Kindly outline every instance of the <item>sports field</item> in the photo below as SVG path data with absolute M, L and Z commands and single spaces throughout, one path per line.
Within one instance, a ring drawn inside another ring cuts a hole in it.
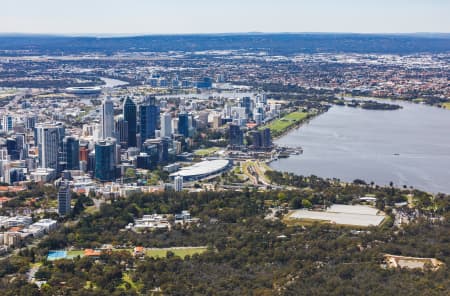
M 174 255 L 179 257 L 182 258 L 186 257 L 187 255 L 191 256 L 195 254 L 200 254 L 206 251 L 208 249 L 205 247 L 181 247 L 179 248 L 164 248 L 146 249 L 145 253 L 147 257 L 160 258 L 166 257 L 168 251 L 170 251 L 175 254 Z

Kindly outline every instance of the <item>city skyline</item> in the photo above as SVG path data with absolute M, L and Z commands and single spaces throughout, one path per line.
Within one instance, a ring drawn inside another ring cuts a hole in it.
M 285 0 L 275 6 L 271 1 L 246 1 L 242 3 L 235 0 L 217 3 L 201 0 L 195 0 L 188 3 L 172 0 L 156 3 L 152 1 L 133 1 L 124 6 L 122 1 L 115 0 L 109 1 L 103 0 L 93 1 L 81 0 L 74 3 L 63 3 L 52 0 L 35 1 L 19 0 L 1 4 L 0 19 L 0 33 L 60 34 L 67 35 L 123 35 L 215 33 L 266 32 L 288 32 L 383 33 L 450 32 L 450 20 L 446 16 L 450 14 L 450 3 L 442 0 L 422 1 L 417 0 L 409 1 L 359 1 L 349 0 L 339 1 L 321 0 L 312 2 Z
M 3 295 L 354 295 L 439 295 L 450 289 L 450 257 L 447 250 L 450 233 L 450 33 L 450 0 L 333 0 L 248 0 L 244 1 L 168 0 L 76 0 L 13 0 L 0 3 L 0 286 Z

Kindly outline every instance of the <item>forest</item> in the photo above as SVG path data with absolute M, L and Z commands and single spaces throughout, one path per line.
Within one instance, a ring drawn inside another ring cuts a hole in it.
M 426 193 L 409 188 L 379 187 L 356 179 L 354 183 L 344 184 L 334 179 L 322 179 L 314 176 L 306 177 L 272 171 L 268 176 L 277 183 L 298 187 L 291 190 L 258 191 L 254 190 L 188 193 L 169 192 L 134 195 L 126 199 L 118 199 L 102 204 L 98 212 L 88 212 L 83 209 L 89 198 L 79 196 L 79 213 L 62 222 L 64 227 L 46 237 L 36 246 L 21 250 L 18 254 L 3 260 L 0 265 L 0 287 L 5 295 L 395 295 L 444 295 L 450 290 L 449 257 L 449 197 L 445 195 L 433 197 Z M 354 228 L 315 223 L 307 227 L 299 225 L 286 226 L 281 219 L 265 219 L 270 208 L 285 209 L 331 203 L 351 204 L 357 202 L 358 197 L 369 194 L 377 196 L 376 206 L 390 215 L 394 204 L 408 195 L 414 196 L 414 208 L 425 215 L 411 223 L 398 228 L 387 222 L 380 227 Z M 136 218 L 145 214 L 158 213 L 165 214 L 176 213 L 188 209 L 193 216 L 200 218 L 200 223 L 193 225 L 179 225 L 168 231 L 163 230 L 136 232 L 125 230 L 125 226 Z M 436 258 L 445 263 L 436 272 L 429 269 L 387 269 L 382 255 L 386 254 Z M 133 246 L 142 246 L 148 248 L 194 246 L 207 246 L 207 252 L 181 258 L 168 251 L 166 258 L 135 257 L 127 250 Z M 105 252 L 96 258 L 87 257 L 50 261 L 46 259 L 47 251 L 70 248 L 97 248 L 104 244 L 110 244 L 124 248 L 113 252 Z M 27 273 L 31 266 L 38 266 L 36 279 L 44 282 L 40 289 L 27 281 Z M 428 221 L 427 216 L 440 216 L 439 220 Z

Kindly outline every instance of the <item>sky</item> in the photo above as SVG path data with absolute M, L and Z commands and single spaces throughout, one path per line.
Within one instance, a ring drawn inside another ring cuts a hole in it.
M 450 32 L 450 0 L 271 0 L 97 0 L 0 0 L 0 33 L 87 34 L 164 34 L 209 33 L 260 32 L 334 32 L 379 33 Z

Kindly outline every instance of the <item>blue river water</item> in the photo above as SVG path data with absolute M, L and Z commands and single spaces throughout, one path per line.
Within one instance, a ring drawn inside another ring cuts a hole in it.
M 275 142 L 281 145 L 295 145 L 302 146 L 304 151 L 302 155 L 293 155 L 286 159 L 280 159 L 271 163 L 273 169 L 291 172 L 302 175 L 314 175 L 322 177 L 337 178 L 349 182 L 360 179 L 382 185 L 386 185 L 393 181 L 395 186 L 400 187 L 405 185 L 435 193 L 439 192 L 450 193 L 450 110 L 418 104 L 397 101 L 392 103 L 403 105 L 402 109 L 392 111 L 370 110 L 340 106 L 334 106 L 327 112 L 315 118 L 297 129 L 293 130 Z

